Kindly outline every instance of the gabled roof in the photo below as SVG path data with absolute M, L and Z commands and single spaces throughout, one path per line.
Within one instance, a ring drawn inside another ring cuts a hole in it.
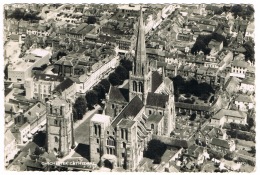
M 247 117 L 247 114 L 246 113 L 242 111 L 232 110 L 225 109 L 221 109 L 221 110 L 211 118 L 216 119 L 220 119 L 225 116 L 230 116 L 243 119 Z
M 133 121 L 128 119 L 122 119 L 117 126 L 119 126 L 121 128 L 131 128 L 136 122 L 137 121 Z
M 9 130 L 6 131 L 4 137 L 5 135 L 4 140 L 4 145 L 6 146 L 12 142 L 14 139 L 15 141 L 15 138 L 11 131 Z
M 109 95 L 109 99 L 112 99 L 113 101 L 124 102 L 128 102 L 128 100 L 122 93 L 118 87 L 110 86 Z
M 241 85 L 242 83 L 245 84 L 255 85 L 255 80 L 252 78 L 246 78 L 242 80 Z
M 141 99 L 137 96 L 135 96 L 127 105 L 119 114 L 113 121 L 111 125 L 114 127 L 116 127 L 119 122 L 123 119 L 131 116 L 135 117 L 140 111 L 144 106 L 144 105 Z
M 46 107 L 43 103 L 39 102 L 38 102 L 27 111 L 24 113 L 24 117 L 28 118 L 27 119 L 27 121 L 32 122 L 37 118 L 37 115 L 39 115 L 45 112 L 46 112 Z
M 235 101 L 242 102 L 247 102 L 252 103 L 253 101 L 251 97 L 247 95 L 239 94 L 235 99 Z
M 201 105 L 193 104 L 186 103 L 180 102 L 176 102 L 175 105 L 175 107 L 194 110 L 204 111 L 208 111 L 210 110 L 210 106 Z
M 233 61 L 232 66 L 242 67 L 243 68 L 247 68 L 248 64 L 247 62 L 238 60 L 234 60 L 236 61 Z
M 162 94 L 154 93 L 149 92 L 147 96 L 147 99 L 146 104 L 149 106 L 158 107 L 165 108 L 166 102 L 168 102 L 169 98 L 169 96 L 167 95 Z
M 194 157 L 197 157 L 204 152 L 203 151 L 204 148 L 200 146 L 196 145 L 192 145 L 188 148 L 187 153 L 186 155 Z
M 161 115 L 153 114 L 148 117 L 147 122 L 153 122 L 158 124 L 162 119 L 164 117 Z
M 56 81 L 60 82 L 64 80 L 64 77 L 55 75 L 41 74 L 35 74 L 34 78 L 37 82 L 38 80 L 49 81 Z
M 158 87 L 159 87 L 162 82 L 162 76 L 156 71 L 155 70 L 152 74 L 151 80 L 152 78 L 151 92 L 155 92 Z
M 230 146 L 227 140 L 217 139 L 219 138 L 213 138 L 211 142 L 211 145 L 213 145 L 225 148 L 229 149 L 230 147 Z
M 74 83 L 70 78 L 68 78 L 66 79 L 57 86 L 54 90 L 54 91 L 58 92 L 62 92 L 72 86 Z

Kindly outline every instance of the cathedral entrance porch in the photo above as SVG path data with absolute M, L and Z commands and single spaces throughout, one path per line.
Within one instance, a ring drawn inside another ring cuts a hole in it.
M 111 170 L 117 167 L 117 159 L 115 155 L 104 154 L 101 158 L 101 166 L 104 167 L 111 169 Z

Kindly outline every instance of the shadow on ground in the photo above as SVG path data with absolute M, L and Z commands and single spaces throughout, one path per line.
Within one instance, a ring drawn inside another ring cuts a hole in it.
M 90 150 L 90 146 L 85 144 L 79 143 L 75 150 L 75 152 L 82 156 L 83 157 L 89 160 L 90 160 L 90 155 L 89 154 Z

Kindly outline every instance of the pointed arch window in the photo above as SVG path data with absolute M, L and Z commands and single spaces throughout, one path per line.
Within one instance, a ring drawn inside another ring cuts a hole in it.
M 142 94 L 144 90 L 143 87 L 143 83 L 141 82 L 139 82 L 139 92 L 142 92 Z
M 137 85 L 136 81 L 133 81 L 133 91 L 136 92 L 137 90 Z

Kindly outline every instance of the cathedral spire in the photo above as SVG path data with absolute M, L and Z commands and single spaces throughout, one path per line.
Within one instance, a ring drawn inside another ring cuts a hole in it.
M 138 23 L 137 36 L 136 46 L 135 53 L 135 70 L 137 74 L 141 74 L 143 75 L 147 73 L 146 51 L 145 40 L 145 30 L 144 26 L 143 21 L 142 6 L 140 9 L 140 15 Z

